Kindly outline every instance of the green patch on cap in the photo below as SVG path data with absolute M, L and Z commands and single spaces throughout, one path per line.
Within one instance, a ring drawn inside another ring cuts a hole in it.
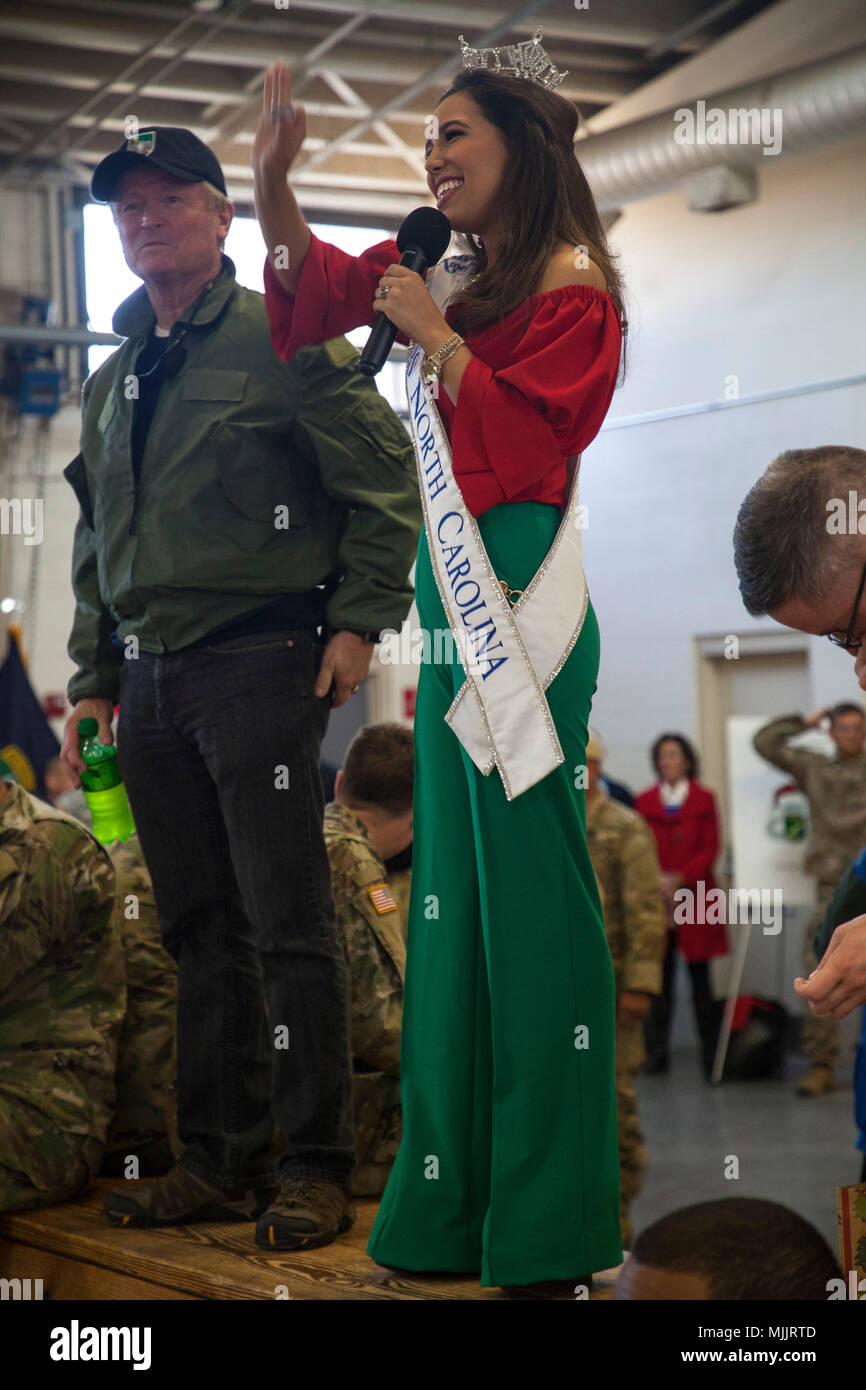
M 155 149 L 156 141 L 156 132 L 152 130 L 151 131 L 141 132 L 138 136 L 128 139 L 125 147 L 127 151 L 144 156 L 151 155 Z

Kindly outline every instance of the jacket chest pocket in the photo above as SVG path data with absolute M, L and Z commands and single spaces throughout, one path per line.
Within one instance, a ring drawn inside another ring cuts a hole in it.
M 183 387 L 182 393 L 184 401 L 219 402 L 239 402 L 244 398 L 250 373 L 239 370 L 223 370 L 199 368 L 188 368 L 182 377 Z
M 284 530 L 296 530 L 306 522 L 309 515 L 311 478 L 297 478 L 295 464 L 288 452 L 278 461 L 262 441 L 259 427 L 221 421 L 211 431 L 210 440 L 222 490 L 231 505 L 248 519 L 267 522 Z

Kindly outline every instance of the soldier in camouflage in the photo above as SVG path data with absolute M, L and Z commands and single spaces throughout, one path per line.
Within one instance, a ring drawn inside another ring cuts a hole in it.
M 805 720 L 799 715 L 784 716 L 767 723 L 754 735 L 754 747 L 762 757 L 792 776 L 809 800 L 813 830 L 804 867 L 816 878 L 817 898 L 814 914 L 805 932 L 802 953 L 802 974 L 806 979 L 816 969 L 815 934 L 823 920 L 838 881 L 866 844 L 866 720 L 861 706 L 847 703 L 820 710 Z M 797 1086 L 798 1095 L 813 1096 L 835 1090 L 835 1066 L 838 1055 L 838 1022 L 830 1015 L 818 1016 L 806 1009 L 803 1026 L 803 1046 L 811 1068 Z M 788 740 L 826 721 L 838 755 L 832 759 L 808 749 L 791 747 Z
M 397 904 L 400 915 L 400 922 L 405 943 L 407 937 L 412 874 L 411 861 L 404 863 L 404 856 L 397 856 L 396 860 L 400 867 L 395 867 L 392 860 L 386 865 L 389 887 L 393 898 Z
M 403 1133 L 399 1083 L 400 1038 L 405 967 L 405 932 L 399 907 L 391 891 L 383 863 L 411 843 L 412 830 L 413 743 L 411 730 L 396 723 L 362 727 L 351 743 L 336 782 L 336 800 L 325 808 L 324 828 L 336 911 L 347 957 L 351 995 L 351 1033 L 353 1064 L 353 1103 L 358 1163 L 352 1181 L 353 1196 L 382 1194 Z
M 122 1175 L 128 1171 L 127 1159 L 134 1154 L 140 1174 L 164 1173 L 172 1164 L 172 1152 L 169 1141 L 176 1128 L 175 1032 L 177 991 L 175 962 L 163 948 L 152 885 L 137 835 L 114 843 L 109 849 L 116 876 L 116 916 L 126 969 L 127 1005 L 119 1041 L 116 1077 L 116 1113 L 109 1129 L 103 1174 Z
M 648 1155 L 639 1120 L 635 1078 L 645 1059 L 643 1021 L 649 1010 L 650 996 L 660 994 L 667 925 L 660 884 L 658 854 L 653 834 L 641 816 L 608 796 L 599 777 L 604 749 L 596 735 L 591 732 L 587 744 L 587 843 L 601 893 L 605 928 L 613 962 L 616 986 L 616 1084 L 619 1136 L 622 1240 L 625 1248 L 631 1243 L 630 1206 L 642 1186 Z
M 114 912 L 114 871 L 108 853 L 78 821 L 35 797 L 11 780 L 8 769 L 0 769 L 0 1210 L 14 1211 L 57 1203 L 85 1192 L 99 1171 L 112 1112 L 117 1044 L 125 1007 L 124 965 Z

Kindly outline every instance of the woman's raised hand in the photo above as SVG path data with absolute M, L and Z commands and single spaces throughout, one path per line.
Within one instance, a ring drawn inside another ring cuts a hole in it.
M 287 65 L 279 62 L 266 71 L 263 92 L 263 108 L 255 136 L 251 162 L 256 176 L 266 180 L 285 179 L 306 135 L 306 114 L 302 105 L 291 105 L 291 80 Z

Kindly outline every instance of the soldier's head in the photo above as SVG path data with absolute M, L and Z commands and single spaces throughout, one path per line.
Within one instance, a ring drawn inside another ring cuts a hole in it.
M 672 785 L 684 777 L 691 779 L 698 777 L 698 762 L 696 753 L 690 742 L 682 734 L 665 732 L 656 739 L 651 750 L 651 762 L 659 779 Z
M 145 281 L 161 277 L 202 275 L 205 279 L 220 273 L 220 254 L 233 217 L 233 208 L 227 196 L 223 173 L 215 154 L 190 131 L 171 127 L 153 127 L 142 131 L 100 162 L 94 173 L 90 190 L 95 200 L 110 203 L 128 267 Z
M 343 767 L 337 774 L 335 789 L 336 800 L 354 811 L 363 822 L 375 848 L 383 860 L 389 859 L 406 849 L 412 840 L 412 809 L 414 766 L 414 748 L 411 728 L 395 723 L 381 723 L 361 727 L 347 749 Z
M 848 446 L 824 446 L 783 452 L 773 461 L 742 502 L 734 531 L 734 556 L 743 602 L 753 617 L 767 614 L 777 622 L 800 631 L 834 638 L 838 644 L 855 654 L 855 675 L 866 690 L 866 643 L 860 644 L 866 630 L 866 557 L 866 451 Z
M 836 745 L 840 758 L 849 758 L 857 756 L 862 753 L 866 739 L 866 716 L 862 707 L 852 703 L 845 702 L 837 705 L 830 712 L 829 733 Z
M 776 1202 L 747 1198 L 728 1198 L 691 1205 L 660 1218 L 638 1236 L 618 1279 L 613 1298 L 620 1301 L 791 1300 L 826 1301 L 829 1281 L 838 1278 L 840 1271 L 829 1245 L 814 1227 L 790 1209 Z

